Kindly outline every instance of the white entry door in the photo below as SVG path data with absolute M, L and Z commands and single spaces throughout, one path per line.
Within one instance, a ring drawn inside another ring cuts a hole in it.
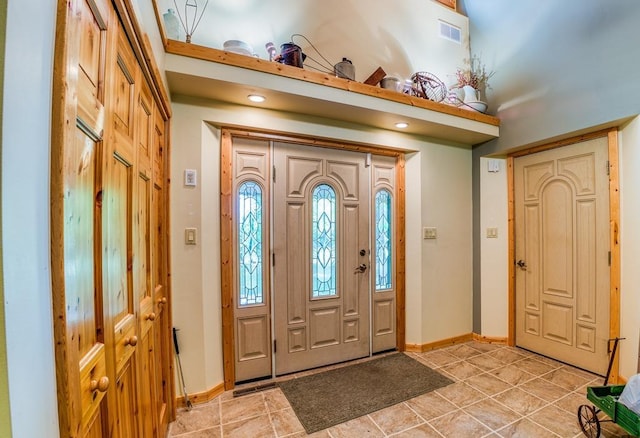
M 607 138 L 603 137 L 560 148 L 521 157 L 514 159 L 515 230 L 516 236 L 516 341 L 517 345 L 603 375 L 608 365 L 607 341 L 609 337 L 610 272 L 609 267 L 609 187 L 607 167 L 608 152 Z
M 345 151 L 330 151 L 276 142 L 274 149 L 274 164 L 277 174 L 273 183 L 274 203 L 274 294 L 275 304 L 276 374 L 283 374 L 369 355 L 369 290 L 370 246 L 369 225 L 370 187 L 368 170 L 365 166 L 365 154 Z

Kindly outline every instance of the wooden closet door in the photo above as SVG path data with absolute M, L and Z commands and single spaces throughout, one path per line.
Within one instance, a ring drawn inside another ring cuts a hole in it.
M 172 353 L 172 345 L 170 341 L 171 326 L 168 303 L 167 272 L 167 259 L 165 250 L 167 242 L 165 235 L 167 228 L 165 179 L 165 156 L 167 145 L 167 136 L 165 130 L 166 121 L 157 110 L 154 115 L 154 121 L 152 135 L 152 150 L 153 182 L 152 186 L 151 227 L 150 233 L 151 247 L 152 284 L 156 309 L 154 359 L 156 366 L 155 393 L 155 412 L 159 436 L 166 436 L 169 420 L 169 407 L 172 403 L 171 396 L 173 392 Z
M 52 275 L 60 436 L 73 438 L 88 437 L 166 437 L 168 423 L 175 415 L 173 396 L 168 278 L 167 208 L 165 179 L 167 136 L 165 131 L 170 112 L 148 45 L 128 7 L 128 2 L 112 2 L 108 0 L 58 0 L 56 51 L 53 82 L 51 200 Z
M 150 239 L 152 183 L 151 152 L 152 148 L 153 104 L 150 88 L 142 78 L 139 82 L 136 104 L 136 146 L 137 164 L 135 194 L 134 238 L 134 294 L 137 301 L 139 312 L 139 322 L 140 344 L 137 352 L 139 361 L 138 368 L 140 412 L 139 420 L 141 436 L 146 437 L 157 436 L 156 430 L 155 411 L 153 403 L 155 399 L 155 387 L 153 383 L 156 378 L 154 351 L 154 335 L 156 315 L 154 306 L 151 282 L 151 243 Z
M 60 124 L 52 154 L 52 277 L 55 330 L 56 339 L 66 347 L 56 349 L 56 360 L 59 375 L 64 376 L 66 385 L 58 385 L 59 415 L 61 434 L 68 437 L 102 436 L 108 434 L 108 413 L 105 396 L 112 391 L 113 384 L 108 374 L 103 315 L 104 307 L 100 270 L 102 167 L 103 136 L 105 108 L 105 59 L 108 42 L 107 30 L 111 23 L 110 10 L 106 2 L 69 1 L 68 9 L 58 16 L 72 32 L 82 34 L 85 38 L 67 46 L 65 51 L 56 60 L 56 70 L 66 73 L 64 85 L 56 82 L 58 96 L 70 103 L 62 108 L 54 108 L 53 123 Z
M 103 226 L 104 251 L 103 276 L 108 311 L 106 332 L 112 336 L 117 391 L 116 398 L 117 426 L 114 435 L 128 438 L 138 436 L 138 427 L 133 413 L 138 411 L 136 365 L 137 357 L 134 353 L 139 342 L 133 284 L 133 210 L 134 188 L 138 178 L 134 171 L 134 124 L 137 69 L 137 63 L 124 30 L 120 26 L 115 34 L 115 53 L 110 57 L 112 73 L 110 113 L 108 119 L 111 125 L 111 134 L 106 151 Z

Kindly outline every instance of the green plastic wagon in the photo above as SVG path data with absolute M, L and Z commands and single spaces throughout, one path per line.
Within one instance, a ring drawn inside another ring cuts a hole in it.
M 587 399 L 592 402 L 594 406 L 584 404 L 579 407 L 578 412 L 578 418 L 582 431 L 584 435 L 591 438 L 595 438 L 600 436 L 601 428 L 600 422 L 610 421 L 617 424 L 630 434 L 637 437 L 640 436 L 640 416 L 617 400 L 626 385 L 613 385 L 609 386 L 587 387 Z M 598 418 L 598 412 L 603 412 L 610 418 L 602 420 Z
M 618 400 L 624 389 L 625 385 L 607 385 L 611 372 L 612 366 L 617 349 L 619 341 L 625 338 L 616 338 L 609 341 L 614 341 L 613 349 L 611 352 L 609 365 L 603 386 L 587 387 L 587 399 L 593 403 L 593 406 L 585 404 L 579 406 L 577 415 L 580 426 L 584 435 L 590 438 L 596 438 L 600 436 L 601 430 L 600 422 L 612 422 L 617 424 L 628 433 L 636 437 L 640 436 L 640 416 L 631 410 Z M 598 414 L 603 411 L 610 419 L 599 419 Z

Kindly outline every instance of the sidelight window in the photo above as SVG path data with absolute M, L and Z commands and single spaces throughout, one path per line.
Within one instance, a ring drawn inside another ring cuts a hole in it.
M 239 306 L 247 306 L 264 304 L 263 283 L 263 242 L 264 238 L 263 221 L 263 204 L 262 189 L 260 185 L 253 181 L 249 181 L 241 184 L 238 190 L 238 226 L 239 270 Z
M 312 262 L 312 298 L 323 298 L 337 295 L 336 283 L 336 243 L 337 239 L 336 220 L 336 195 L 334 190 L 330 185 L 320 184 L 314 189 L 312 199 L 312 252 L 311 256 Z
M 392 198 L 391 193 L 387 190 L 379 190 L 375 196 L 375 291 L 387 290 L 392 288 Z

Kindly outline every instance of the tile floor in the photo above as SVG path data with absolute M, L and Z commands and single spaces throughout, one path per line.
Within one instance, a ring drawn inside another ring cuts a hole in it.
M 577 422 L 578 405 L 587 404 L 586 387 L 602 385 L 603 378 L 521 349 L 498 345 L 470 342 L 424 353 L 406 353 L 454 380 L 454 384 L 316 433 L 311 436 L 324 438 L 361 437 L 444 437 L 463 438 L 486 437 L 583 437 Z M 244 437 L 302 437 L 307 435 L 280 389 L 270 390 L 234 398 L 232 392 L 227 392 L 208 403 L 197 405 L 190 411 L 180 410 L 176 421 L 171 425 L 169 437 L 174 438 Z M 625 437 L 626 432 L 613 423 L 602 423 L 602 437 Z

